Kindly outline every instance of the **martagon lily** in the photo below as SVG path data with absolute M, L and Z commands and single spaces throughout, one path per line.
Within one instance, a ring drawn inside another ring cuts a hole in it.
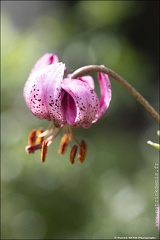
M 58 57 L 55 54 L 47 53 L 39 59 L 33 68 L 25 84 L 23 93 L 26 104 L 33 115 L 40 119 L 45 119 L 51 122 L 47 130 L 43 131 L 43 129 L 33 130 L 30 132 L 28 140 L 29 144 L 26 148 L 27 154 L 34 153 L 37 149 L 41 149 L 41 161 L 44 162 L 45 160 L 48 147 L 53 141 L 59 133 L 60 129 L 64 128 L 64 134 L 61 140 L 58 152 L 60 154 L 64 153 L 69 144 L 71 148 L 70 153 L 70 160 L 73 165 L 77 152 L 79 149 L 78 158 L 81 163 L 84 161 L 87 149 L 87 145 L 85 141 L 78 142 L 78 141 L 74 136 L 71 127 L 76 128 L 80 126 L 84 128 L 88 128 L 100 118 L 105 113 L 109 106 L 111 98 L 111 85 L 107 74 L 102 73 L 98 73 L 98 78 L 100 89 L 100 100 L 98 97 L 94 89 L 94 81 L 92 77 L 88 75 L 88 76 L 79 77 L 76 79 L 72 79 L 72 74 L 66 75 L 66 65 L 59 61 Z M 72 140 L 74 140 L 74 144 L 72 144 Z

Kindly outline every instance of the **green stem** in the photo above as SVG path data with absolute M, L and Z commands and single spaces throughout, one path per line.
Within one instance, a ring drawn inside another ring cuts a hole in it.
M 106 74 L 107 74 L 114 79 L 124 87 L 139 103 L 143 106 L 156 122 L 160 124 L 160 117 L 158 113 L 143 96 L 131 85 L 123 78 L 119 75 L 110 69 L 104 66 L 92 65 L 87 65 L 89 66 L 85 66 L 78 69 L 72 74 L 72 78 L 75 78 L 86 75 L 92 72 L 102 72 Z

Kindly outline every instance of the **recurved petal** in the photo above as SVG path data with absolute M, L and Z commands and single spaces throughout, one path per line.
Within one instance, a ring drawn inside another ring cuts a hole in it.
M 28 107 L 32 113 L 34 115 L 38 118 L 51 120 L 50 111 L 51 106 L 47 102 L 47 100 L 48 92 L 50 97 L 51 95 L 53 100 L 55 105 L 56 98 L 55 99 L 54 100 L 54 96 L 56 97 L 57 95 L 58 93 L 55 94 L 55 90 L 56 92 L 58 87 L 58 91 L 60 91 L 60 87 L 59 87 L 62 81 L 64 72 L 65 65 L 61 63 L 55 63 L 41 69 L 33 72 L 34 73 L 31 73 L 24 87 L 24 89 L 23 93 L 26 103 Z M 50 89 L 49 91 L 49 86 L 52 86 L 52 95 Z
M 100 87 L 100 107 L 98 115 L 98 118 L 100 118 L 105 112 L 109 106 L 111 99 L 111 86 L 110 81 L 108 75 L 100 72 L 99 74 L 98 72 L 98 79 Z
M 94 120 L 98 112 L 99 106 L 99 101 L 97 95 L 93 89 L 85 82 L 77 79 L 75 79 L 65 78 L 62 83 L 62 87 L 66 92 L 65 96 L 63 100 L 63 108 L 67 123 L 72 126 L 77 127 L 81 125 L 85 128 L 91 127 L 90 126 Z
M 93 89 L 94 89 L 94 81 L 92 77 L 88 75 L 86 76 L 84 76 L 77 78 L 85 82 Z
M 33 73 L 35 71 L 41 69 L 49 65 L 54 64 L 59 62 L 59 61 L 58 57 L 54 54 L 50 53 L 47 53 L 41 57 L 35 64 L 32 70 Z
M 46 98 L 46 107 L 48 111 L 50 118 L 55 124 L 58 127 L 66 123 L 63 110 L 62 107 L 62 101 L 64 94 L 64 90 L 63 92 L 62 85 L 63 77 L 65 69 L 65 64 L 60 63 L 58 67 L 47 75 L 46 93 L 47 91 Z

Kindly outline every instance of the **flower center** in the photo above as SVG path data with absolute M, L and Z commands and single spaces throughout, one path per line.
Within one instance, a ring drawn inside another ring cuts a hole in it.
M 25 149 L 28 154 L 34 153 L 36 150 L 40 149 L 41 151 L 41 162 L 45 162 L 48 149 L 49 145 L 52 143 L 59 133 L 61 129 L 56 127 L 53 122 L 52 122 L 49 127 L 44 132 L 42 128 L 40 128 L 37 130 L 33 129 L 29 134 L 28 140 L 28 144 L 29 144 Z M 79 143 L 72 133 L 72 130 L 70 125 L 67 124 L 63 126 L 64 130 L 64 133 L 61 139 L 60 144 L 58 151 L 59 154 L 63 154 L 66 152 L 68 145 L 70 148 L 70 162 L 73 164 L 75 161 L 78 149 L 79 149 L 78 160 L 82 163 L 84 162 L 87 150 L 87 146 L 84 140 L 83 140 Z M 75 144 L 71 143 L 74 139 Z

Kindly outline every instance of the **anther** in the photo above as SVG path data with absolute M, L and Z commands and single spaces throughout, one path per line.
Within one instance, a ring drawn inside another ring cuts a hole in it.
M 29 146 L 34 146 L 35 145 L 36 137 L 36 130 L 34 129 L 29 133 L 28 142 Z
M 75 157 L 77 152 L 78 146 L 76 145 L 74 145 L 71 150 L 70 153 L 70 162 L 73 164 L 75 161 Z
M 46 140 L 45 142 L 44 140 L 42 144 L 41 157 L 41 161 L 44 162 L 45 162 L 45 160 L 48 148 Z
M 65 151 L 67 147 L 70 140 L 69 134 L 64 134 L 61 140 L 60 145 L 58 152 L 59 154 L 63 154 Z
M 36 144 L 42 144 L 42 143 L 44 139 L 43 137 L 39 136 L 42 132 L 43 134 L 43 129 L 41 128 L 40 127 L 37 131 L 37 135 Z
M 82 140 L 80 144 L 80 153 L 78 154 L 78 158 L 82 164 L 84 162 L 87 150 L 87 146 L 84 140 Z
M 42 148 L 42 144 L 38 144 L 33 146 L 28 145 L 30 146 L 26 146 L 25 150 L 27 154 L 29 154 L 33 153 L 37 150 Z

